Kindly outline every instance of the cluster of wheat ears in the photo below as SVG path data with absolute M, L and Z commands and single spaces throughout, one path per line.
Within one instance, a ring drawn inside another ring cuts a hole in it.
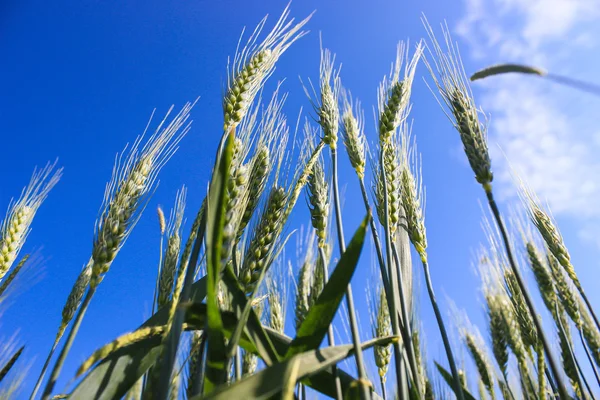
M 161 239 L 152 316 L 142 325 L 98 349 L 82 363 L 68 388 L 59 392 L 54 388 L 90 302 L 145 208 L 161 170 L 190 128 L 189 114 L 194 104 L 186 104 L 174 118 L 165 117 L 152 135 L 141 136 L 117 158 L 94 231 L 92 252 L 66 300 L 57 333 L 42 370 L 28 372 L 39 378 L 29 398 L 110 399 L 199 399 L 304 398 L 317 392 L 340 400 L 355 398 L 443 399 L 455 396 L 458 400 L 480 399 L 593 399 L 600 383 L 600 326 L 553 219 L 527 187 L 518 181 L 527 216 L 505 224 L 494 199 L 485 120 L 476 105 L 456 47 L 444 27 L 442 46 L 427 23 L 428 43 L 420 42 L 412 50 L 400 43 L 391 71 L 379 85 L 376 118 L 377 136 L 368 150 L 361 104 L 343 87 L 333 54 L 322 49 L 319 82 L 305 90 L 314 109 L 298 140 L 291 132 L 281 108 L 287 97 L 278 90 L 261 106 L 262 89 L 281 55 L 301 36 L 310 17 L 295 24 L 287 9 L 263 39 L 264 18 L 230 63 L 223 103 L 224 127 L 207 193 L 196 213 L 187 239 L 182 230 L 186 204 L 186 189 L 180 189 L 169 216 L 157 209 Z M 470 165 L 489 202 L 491 217 L 487 225 L 490 240 L 479 260 L 488 326 L 486 340 L 466 318 L 457 326 L 461 343 L 452 343 L 434 293 L 428 259 L 420 163 L 409 121 L 411 88 L 416 68 L 423 60 L 434 82 L 431 86 L 460 137 Z M 0 295 L 4 294 L 29 257 L 17 259 L 38 209 L 63 172 L 50 164 L 35 173 L 19 199 L 11 203 L 0 232 Z M 378 287 L 369 297 L 373 338 L 362 338 L 351 283 L 367 235 L 372 238 Z M 429 368 L 424 352 L 413 278 L 421 271 L 411 260 L 412 249 L 418 258 L 447 359 Z M 344 150 L 360 184 L 365 218 L 350 239 L 344 236 L 337 167 L 340 147 Z M 287 221 L 303 193 L 311 216 L 308 238 L 297 250 L 290 276 L 281 253 L 289 239 Z M 24 347 L 5 345 L 0 374 L 6 397 L 14 396 L 23 377 L 16 367 Z M 456 358 L 462 344 L 475 365 L 478 386 L 473 390 Z M 350 344 L 340 344 L 332 322 L 338 314 L 349 328 Z M 531 293 L 535 283 L 552 320 L 543 323 Z M 285 329 L 288 293 L 295 295 L 294 332 Z M 357 367 L 351 374 L 343 370 L 341 362 L 350 357 Z M 395 382 L 385 385 L 388 368 L 393 361 Z M 372 354 L 377 373 L 364 367 Z M 524 280 L 524 270 L 531 269 L 536 282 Z M 576 353 L 572 328 L 581 340 Z M 386 393 L 386 386 L 394 387 L 394 394 Z

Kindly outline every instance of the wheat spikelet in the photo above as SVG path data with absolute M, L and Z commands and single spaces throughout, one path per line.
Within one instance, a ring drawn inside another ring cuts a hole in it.
M 394 133 L 405 117 L 407 111 L 408 111 L 412 85 L 417 65 L 423 51 L 423 46 L 419 42 L 411 61 L 404 67 L 404 75 L 400 81 L 400 71 L 404 62 L 404 57 L 408 58 L 408 47 L 401 41 L 397 47 L 396 59 L 392 66 L 389 76 L 384 78 L 379 87 L 378 94 L 378 114 L 379 120 L 378 125 L 380 146 L 383 147 L 390 142 Z
M 294 19 L 288 20 L 290 8 L 286 7 L 279 19 L 271 31 L 262 42 L 257 43 L 258 38 L 266 22 L 266 17 L 260 22 L 248 40 L 247 44 L 241 50 L 238 44 L 238 49 L 231 65 L 228 65 L 228 80 L 226 93 L 223 100 L 224 118 L 224 131 L 228 132 L 236 127 L 247 113 L 255 97 L 258 93 L 264 82 L 272 73 L 277 61 L 290 45 L 303 36 L 306 32 L 300 30 L 308 22 L 310 16 L 293 26 Z
M 170 111 L 160 124 L 153 135 L 148 139 L 145 145 L 141 146 L 142 137 L 138 137 L 127 155 L 123 154 L 117 158 L 117 162 L 113 171 L 113 176 L 105 191 L 105 201 L 99 218 L 96 225 L 94 243 L 92 253 L 93 264 L 90 285 L 95 288 L 102 280 L 104 275 L 109 269 L 116 255 L 124 243 L 140 216 L 143 209 L 144 201 L 151 192 L 155 186 L 157 174 L 176 150 L 179 142 L 189 129 L 190 125 L 186 123 L 193 104 L 187 103 L 168 125 L 163 128 Z
M 562 237 L 553 220 L 550 215 L 543 210 L 535 194 L 521 182 L 521 188 L 520 195 L 527 207 L 527 211 L 532 222 L 540 233 L 549 250 L 563 268 L 578 290 L 581 290 L 581 285 L 573 266 L 570 261 L 570 256 Z
M 309 207 L 311 218 L 311 222 L 316 232 L 319 247 L 323 249 L 326 245 L 328 222 L 330 212 L 329 191 L 329 186 L 325 174 L 324 163 L 321 156 L 319 161 L 315 164 L 309 177 L 307 186 L 308 194 Z
M 166 224 L 164 212 L 161 206 L 158 206 L 157 209 L 157 214 L 159 225 L 159 229 L 161 236 L 164 235 L 166 228 Z
M 21 346 L 10 358 L 4 365 L 0 371 L 0 381 L 2 381 L 10 371 L 17 361 L 21 355 L 24 349 L 24 346 Z
M 488 292 L 485 296 L 486 302 L 490 336 L 491 336 L 492 348 L 494 357 L 505 378 L 507 375 L 508 361 L 509 357 L 508 350 L 508 344 L 506 326 L 497 298 L 494 294 Z
M 85 373 L 95 364 L 99 361 L 104 359 L 111 354 L 120 349 L 126 347 L 143 340 L 163 335 L 165 331 L 165 326 L 153 326 L 151 327 L 144 327 L 132 332 L 127 333 L 121 336 L 97 350 L 81 364 L 76 373 L 76 377 L 78 377 Z
M 278 285 L 276 280 L 271 277 L 267 280 L 267 285 L 269 308 L 269 326 L 276 331 L 283 334 L 285 329 L 286 309 L 286 294 L 285 292 L 286 288 L 284 284 Z
M 30 226 L 37 211 L 52 189 L 60 179 L 62 175 L 62 167 L 54 172 L 55 164 L 48 164 L 40 170 L 35 170 L 27 187 L 23 189 L 20 198 L 16 201 L 11 201 L 6 217 L 0 226 L 0 282 L 8 272 L 16 259 L 20 250 L 24 243 L 30 230 Z
M 376 314 L 376 317 L 374 323 L 374 331 L 373 333 L 374 337 L 379 338 L 388 336 L 392 334 L 391 323 L 386 296 L 383 288 L 379 288 L 378 299 Z M 374 346 L 374 352 L 375 362 L 377 366 L 379 376 L 383 383 L 385 383 L 388 368 L 391 358 L 392 353 L 391 346 L 387 345 L 388 346 Z
M 478 341 L 472 334 L 467 333 L 465 336 L 465 342 L 468 350 L 476 366 L 482 383 L 487 391 L 493 399 L 495 398 L 494 391 L 494 383 L 493 370 L 488 360 L 486 355 Z
M 455 127 L 459 134 L 469 163 L 475 174 L 476 180 L 488 190 L 493 179 L 487 141 L 487 127 L 479 121 L 479 112 L 476 107 L 472 92 L 466 76 L 460 55 L 458 50 L 453 42 L 447 27 L 441 27 L 446 47 L 446 53 L 442 48 L 436 38 L 431 27 L 424 21 L 431 42 L 433 65 L 428 60 L 424 60 L 439 91 L 442 101 L 450 111 L 445 113 Z
M 544 263 L 539 252 L 533 243 L 530 241 L 526 243 L 526 249 L 529 261 L 529 264 L 532 270 L 544 302 L 548 310 L 554 315 L 554 310 L 557 299 L 554 282 L 551 273 Z
M 404 209 L 406 217 L 408 235 L 415 248 L 423 260 L 426 260 L 426 253 L 427 243 L 424 216 L 425 199 L 421 176 L 421 169 L 420 164 L 417 160 L 416 142 L 412 139 L 408 124 L 404 123 L 402 130 L 401 165 L 401 186 L 400 190 L 401 196 L 401 203 Z
M 298 278 L 296 287 L 295 306 L 295 327 L 298 331 L 310 307 L 310 297 L 312 282 L 312 271 L 315 264 L 315 257 L 313 248 L 315 241 L 314 231 L 311 232 L 303 246 L 305 250 L 304 258 L 298 272 Z M 298 248 L 302 245 L 299 243 Z
M 537 356 L 538 386 L 538 396 L 539 400 L 546 400 L 547 397 L 546 388 L 545 374 L 542 372 L 546 369 L 545 355 L 542 342 L 538 341 L 536 352 Z
M 246 252 L 246 256 L 242 265 L 240 277 L 247 293 L 252 292 L 263 270 L 266 266 L 270 255 L 276 240 L 279 234 L 283 220 L 284 210 L 287 200 L 287 194 L 283 188 L 275 186 L 271 190 L 260 220 L 257 226 L 254 230 L 252 238 Z
M 537 333 L 533 319 L 528 309 L 515 276 L 511 269 L 504 268 L 504 278 L 506 287 L 513 309 L 514 316 L 519 326 L 523 343 L 530 354 L 532 348 L 536 346 L 538 342 Z
M 202 353 L 203 340 L 202 339 L 203 333 L 198 331 L 194 331 L 190 339 L 190 351 L 188 361 L 188 378 L 186 386 L 186 390 L 187 398 L 191 398 L 195 394 L 194 390 L 196 389 L 199 379 L 202 379 L 201 375 Z
M 171 300 L 181 245 L 181 227 L 185 209 L 186 193 L 186 189 L 184 186 L 176 195 L 175 207 L 171 212 L 168 229 L 169 234 L 166 252 L 163 258 L 163 264 L 161 268 L 158 286 L 158 299 L 157 303 L 159 308 L 163 307 Z
M 344 144 L 352 166 L 356 172 L 360 180 L 364 179 L 366 163 L 365 146 L 366 141 L 364 131 L 364 113 L 361 108 L 360 104 L 357 100 L 355 108 L 353 106 L 350 93 L 344 91 L 344 101 L 343 106 L 341 132 Z
M 248 196 L 246 204 L 240 223 L 238 231 L 238 238 L 240 238 L 245 228 L 249 222 L 259 202 L 261 196 L 266 186 L 271 165 L 270 164 L 270 151 L 268 146 L 262 143 L 257 149 L 255 154 L 250 163 L 250 169 L 248 181 Z
M 92 272 L 93 260 L 90 259 L 87 264 L 82 270 L 73 286 L 62 311 L 62 320 L 57 335 L 57 340 L 60 339 L 69 323 L 72 319 L 80 305 L 91 278 Z
M 1 285 L 0 286 L 0 299 L 14 280 L 18 274 L 29 258 L 28 254 L 22 258 L 12 270 L 8 276 L 3 280 Z
M 578 300 L 574 291 L 564 275 L 563 271 L 555 257 L 551 254 L 547 254 L 547 259 L 553 277 L 557 295 L 562 305 L 569 316 L 576 326 L 580 327 L 582 323 L 581 318 L 581 314 Z
M 332 55 L 328 49 L 321 49 L 320 78 L 320 104 L 317 108 L 319 123 L 323 131 L 323 142 L 333 150 L 335 150 L 337 146 L 339 123 L 340 118 L 338 104 L 339 101 L 340 85 L 339 71 L 336 71 L 333 66 L 335 62 L 335 55 Z

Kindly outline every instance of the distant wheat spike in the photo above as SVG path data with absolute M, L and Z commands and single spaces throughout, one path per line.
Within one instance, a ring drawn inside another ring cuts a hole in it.
M 21 346 L 10 358 L 4 365 L 0 371 L 0 381 L 2 381 L 10 371 L 17 361 L 21 355 L 24 349 L 24 346 Z
M 80 273 L 74 284 L 68 297 L 62 312 L 62 319 L 57 336 L 57 341 L 62 336 L 66 328 L 72 319 L 80 305 L 86 290 L 91 279 L 92 273 L 93 260 L 91 258 Z
M 27 237 L 34 217 L 37 211 L 52 189 L 61 178 L 63 169 L 61 168 L 53 171 L 57 163 L 49 164 L 39 170 L 35 169 L 28 186 L 24 188 L 19 199 L 10 203 L 6 217 L 0 226 L 0 282 L 7 273 L 8 273 Z
M 177 149 L 178 143 L 188 131 L 190 126 L 188 122 L 189 114 L 193 104 L 187 103 L 168 125 L 163 127 L 170 112 L 171 108 L 156 130 L 142 146 L 142 136 L 138 137 L 129 151 L 118 156 L 111 180 L 105 190 L 104 204 L 99 218 L 96 225 L 94 243 L 92 253 L 93 264 L 90 285 L 95 288 L 102 280 L 104 275 L 109 269 L 114 259 L 138 220 L 145 205 L 145 201 L 155 186 L 158 173 L 164 165 Z
M 2 282 L 0 286 L 0 299 L 2 295 L 3 296 L 6 291 L 12 282 L 13 282 L 17 275 L 25 264 L 29 258 L 29 253 L 22 258 L 12 270 L 8 276 Z
M 289 132 L 285 115 L 281 110 L 287 98 L 287 94 L 279 95 L 279 87 L 275 91 L 266 109 L 262 112 L 261 119 L 256 129 L 255 135 L 259 137 L 255 152 L 248 164 L 247 179 L 247 191 L 240 205 L 242 212 L 235 241 L 239 241 L 244 230 L 250 221 L 259 203 L 267 184 L 270 173 L 281 157 L 285 149 Z
M 410 98 L 414 76 L 418 62 L 423 52 L 423 47 L 421 42 L 418 43 L 412 58 L 404 67 L 404 73 L 402 77 L 400 75 L 402 67 L 404 63 L 404 57 L 408 62 L 408 46 L 401 42 L 397 45 L 396 59 L 392 66 L 389 76 L 385 77 L 379 86 L 378 95 L 378 115 L 379 143 L 382 148 L 389 143 L 394 133 L 406 116 L 409 106 Z
M 527 352 L 531 354 L 531 349 L 536 347 L 538 340 L 535 324 L 527 306 L 524 298 L 515 276 L 511 269 L 505 268 L 504 271 L 504 277 L 507 290 L 511 303 L 512 303 L 514 315 L 519 325 L 523 343 L 525 345 Z
M 329 279 L 325 275 L 325 266 L 329 264 L 330 257 L 331 251 L 330 253 L 331 245 L 326 244 L 323 252 L 325 259 L 319 256 L 316 260 L 312 273 L 311 279 L 312 281 L 310 290 L 309 301 L 309 308 L 313 306 L 316 302 L 324 288 L 326 279 Z
M 491 339 L 493 354 L 496 361 L 506 379 L 507 374 L 508 362 L 509 357 L 508 352 L 508 341 L 506 327 L 499 302 L 497 300 L 497 296 L 491 293 L 486 293 L 485 297 L 486 299 L 489 328 Z
M 392 334 L 391 324 L 388 306 L 386 296 L 384 290 L 380 287 L 378 296 L 378 300 L 373 337 L 379 338 L 388 336 Z M 374 350 L 375 362 L 377 366 L 379 375 L 384 384 L 386 380 L 386 376 L 392 353 L 390 344 L 386 346 L 375 346 Z
M 547 255 L 547 259 L 552 275 L 558 298 L 567 313 L 576 326 L 580 327 L 582 323 L 581 316 L 581 312 L 576 294 L 572 287 L 567 280 L 562 269 L 554 256 L 548 253 Z
M 465 336 L 465 342 L 468 350 L 478 370 L 481 381 L 484 385 L 487 391 L 493 399 L 495 398 L 494 387 L 494 379 L 493 370 L 484 351 L 482 350 L 482 346 L 472 334 L 467 333 Z
M 317 109 L 319 119 L 319 123 L 323 131 L 323 141 L 334 150 L 336 149 L 338 136 L 339 122 L 340 117 L 338 103 L 339 103 L 340 85 L 339 70 L 334 70 L 335 58 L 328 49 L 321 49 L 320 78 L 320 103 Z
M 181 227 L 185 210 L 186 194 L 186 188 L 184 187 L 176 194 L 176 199 L 175 206 L 172 211 L 169 219 L 167 248 L 163 260 L 163 264 L 161 268 L 158 287 L 158 299 L 157 303 L 159 308 L 163 307 L 171 300 L 181 246 Z
M 288 20 L 290 7 L 286 7 L 279 19 L 271 31 L 262 42 L 257 43 L 260 34 L 266 23 L 266 17 L 261 21 L 250 36 L 246 45 L 241 48 L 239 42 L 234 59 L 228 67 L 228 80 L 226 93 L 223 100 L 224 116 L 224 131 L 228 132 L 236 127 L 247 113 L 255 97 L 258 93 L 266 80 L 272 73 L 279 58 L 289 47 L 293 43 L 307 33 L 300 30 L 307 23 L 311 16 L 293 26 L 294 19 Z
M 341 132 L 344 144 L 352 166 L 361 180 L 364 179 L 366 164 L 366 140 L 364 132 L 364 113 L 361 107 L 360 102 L 356 101 L 354 108 L 350 92 L 345 91 L 343 97 L 343 104 Z
M 578 290 L 581 290 L 581 285 L 573 266 L 570 261 L 570 255 L 564 243 L 562 236 L 556 226 L 551 216 L 542 209 L 535 193 L 528 188 L 521 181 L 521 188 L 520 195 L 527 208 L 527 211 L 532 222 L 536 227 L 540 233 L 552 255 L 556 258 Z
M 272 275 L 271 275 L 267 281 L 267 285 L 269 308 L 269 326 L 276 331 L 283 334 L 285 329 L 286 311 L 287 300 L 286 295 L 286 286 L 283 280 L 279 285 Z
M 329 185 L 325 173 L 324 162 L 321 157 L 314 166 L 312 172 L 309 177 L 307 186 L 309 207 L 313 228 L 315 229 L 318 240 L 318 246 L 323 249 L 326 245 L 328 223 L 330 211 L 330 207 L 329 194 L 330 194 Z
M 202 378 L 200 375 L 202 361 L 201 357 L 202 353 L 202 346 L 203 342 L 202 337 L 203 333 L 199 331 L 194 331 L 190 340 L 188 364 L 188 378 L 186 386 L 186 392 L 188 399 L 197 393 L 194 392 L 199 382 L 197 381 Z
M 401 136 L 402 140 L 400 161 L 401 165 L 401 203 L 405 212 L 409 237 L 422 259 L 426 259 L 427 238 L 426 236 L 424 210 L 425 204 L 425 196 L 422 181 L 422 176 L 420 163 L 417 154 L 416 143 L 411 136 L 410 128 L 405 121 L 401 130 Z
M 273 187 L 270 193 L 258 224 L 255 228 L 242 265 L 240 278 L 247 294 L 253 291 L 262 271 L 265 267 L 281 228 L 283 221 L 284 210 L 288 199 L 285 190 L 281 187 Z
M 425 19 L 424 23 L 431 42 L 431 52 L 432 64 L 426 58 L 425 62 L 438 89 L 442 100 L 449 110 L 446 114 L 459 133 L 467 158 L 478 182 L 483 185 L 486 190 L 491 190 L 491 183 L 493 179 L 487 141 L 487 129 L 486 124 L 480 122 L 479 117 L 481 111 L 477 109 L 458 49 L 452 39 L 447 26 L 441 28 L 447 51 L 443 50 L 436 38 L 430 25 Z
M 310 307 L 310 295 L 312 284 L 312 271 L 315 264 L 315 257 L 313 248 L 315 240 L 314 232 L 308 238 L 303 246 L 305 249 L 305 253 L 303 261 L 299 269 L 295 301 L 295 326 L 297 331 L 299 329 Z
M 548 310 L 554 315 L 555 304 L 557 300 L 555 287 L 551 273 L 548 269 L 543 260 L 540 253 L 532 241 L 526 242 L 526 249 L 529 261 L 529 264 L 532 270 L 544 302 Z
M 166 228 L 166 224 L 164 212 L 161 206 L 158 206 L 157 209 L 157 214 L 159 225 L 159 229 L 162 236 L 165 232 Z
M 520 369 L 523 373 L 527 374 L 529 370 L 527 362 L 527 351 L 523 340 L 523 336 L 521 332 L 520 326 L 511 303 L 505 294 L 499 294 L 496 298 L 497 305 L 502 315 L 505 327 L 506 338 L 509 346 L 516 357 Z

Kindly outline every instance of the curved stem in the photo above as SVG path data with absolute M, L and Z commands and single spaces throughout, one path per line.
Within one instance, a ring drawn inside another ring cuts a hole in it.
M 72 346 L 74 339 L 77 334 L 86 311 L 89 306 L 91 300 L 96 291 L 96 287 L 90 287 L 77 314 L 72 328 L 69 333 L 68 337 L 54 366 L 42 396 L 42 400 L 46 400 L 49 399 L 68 354 Z
M 366 385 L 367 379 L 359 333 L 356 318 L 356 314 L 351 284 L 349 284 L 346 293 L 346 297 L 351 330 L 359 379 L 361 383 L 360 386 L 362 390 L 362 396 L 366 399 L 370 398 L 370 392 L 368 386 Z M 333 171 L 332 175 L 333 185 L 334 202 L 338 240 L 341 253 L 345 252 L 346 248 L 344 239 L 338 183 L 337 162 L 337 152 L 335 148 L 331 148 L 332 167 Z
M 421 255 L 422 264 L 423 266 L 427 289 L 431 304 L 434 310 L 436 319 L 442 338 L 448 361 L 452 372 L 455 386 L 457 388 L 456 393 L 458 400 L 464 400 L 464 396 L 458 373 L 448 336 L 435 296 L 431 280 L 429 266 L 425 255 Z
M 552 352 L 550 345 L 543 331 L 541 323 L 532 300 L 519 270 L 514 259 L 510 245 L 510 241 L 503 222 L 498 208 L 493 196 L 491 185 L 486 185 L 484 187 L 489 204 L 502 237 L 504 245 L 511 268 L 515 276 L 524 298 L 530 313 L 534 320 L 538 336 L 542 341 L 545 353 L 557 386 L 560 398 L 565 400 L 570 398 L 563 380 L 560 374 L 561 371 Z

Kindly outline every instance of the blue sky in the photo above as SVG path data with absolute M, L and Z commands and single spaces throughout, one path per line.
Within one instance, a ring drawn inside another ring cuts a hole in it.
M 0 132 L 4 149 L 0 164 L 4 172 L 0 193 L 0 210 L 19 194 L 34 168 L 58 157 L 65 175 L 39 211 L 23 252 L 38 251 L 41 261 L 20 281 L 20 292 L 0 319 L 0 337 L 7 337 L 19 330 L 19 340 L 27 345 L 25 357 L 32 362 L 30 375 L 36 376 L 55 335 L 64 301 L 81 267 L 90 256 L 94 223 L 116 154 L 142 132 L 154 107 L 160 117 L 172 103 L 178 107 L 201 96 L 192 113 L 193 125 L 180 149 L 160 174 L 160 184 L 147 209 L 100 288 L 86 316 L 57 388 L 63 389 L 77 367 L 93 350 L 141 323 L 150 313 L 158 253 L 159 236 L 154 210 L 159 203 L 170 209 L 179 186 L 188 186 L 188 210 L 195 212 L 202 200 L 222 125 L 221 98 L 226 80 L 227 57 L 233 55 L 242 27 L 252 27 L 269 12 L 271 25 L 286 3 L 273 1 L 249 2 L 220 1 L 172 2 L 158 1 L 92 2 L 7 1 L 0 7 Z M 451 2 L 424 1 L 406 5 L 389 0 L 332 2 L 298 1 L 292 4 L 292 15 L 299 20 L 317 9 L 307 28 L 312 32 L 291 47 L 278 64 L 265 92 L 273 89 L 277 81 L 286 78 L 282 90 L 291 93 L 284 109 L 293 123 L 302 107 L 306 116 L 311 110 L 298 78 L 318 78 L 319 33 L 342 65 L 342 82 L 365 106 L 369 141 L 376 139 L 371 109 L 376 103 L 377 84 L 389 70 L 398 41 L 410 39 L 412 45 L 426 35 L 420 20 L 423 12 L 435 29 L 445 19 L 460 47 L 468 73 L 494 62 L 521 61 L 593 81 L 600 65 L 597 20 L 600 10 L 597 0 L 470 0 Z M 496 183 L 503 205 L 516 201 L 505 156 L 552 208 L 592 302 L 600 306 L 600 295 L 593 291 L 600 265 L 599 151 L 600 133 L 594 121 L 600 100 L 539 80 L 513 76 L 493 79 L 473 86 L 477 100 L 491 116 L 490 139 Z M 440 300 L 449 297 L 468 312 L 474 322 L 482 322 L 479 281 L 472 268 L 473 253 L 485 239 L 480 227 L 482 194 L 463 155 L 458 137 L 423 81 L 428 71 L 422 63 L 418 68 L 413 91 L 413 127 L 423 159 L 423 172 L 427 193 L 426 220 L 434 285 Z M 356 180 L 344 155 L 339 169 L 345 193 L 344 207 L 347 236 L 353 231 L 364 214 Z M 443 361 L 442 348 L 426 297 L 422 292 L 421 305 L 429 357 Z M 368 318 L 363 286 L 371 274 L 367 261 L 355 279 L 355 293 L 366 325 Z M 302 199 L 292 220 L 293 228 L 309 222 Z M 28 393 L 35 378 L 28 379 L 24 393 Z

